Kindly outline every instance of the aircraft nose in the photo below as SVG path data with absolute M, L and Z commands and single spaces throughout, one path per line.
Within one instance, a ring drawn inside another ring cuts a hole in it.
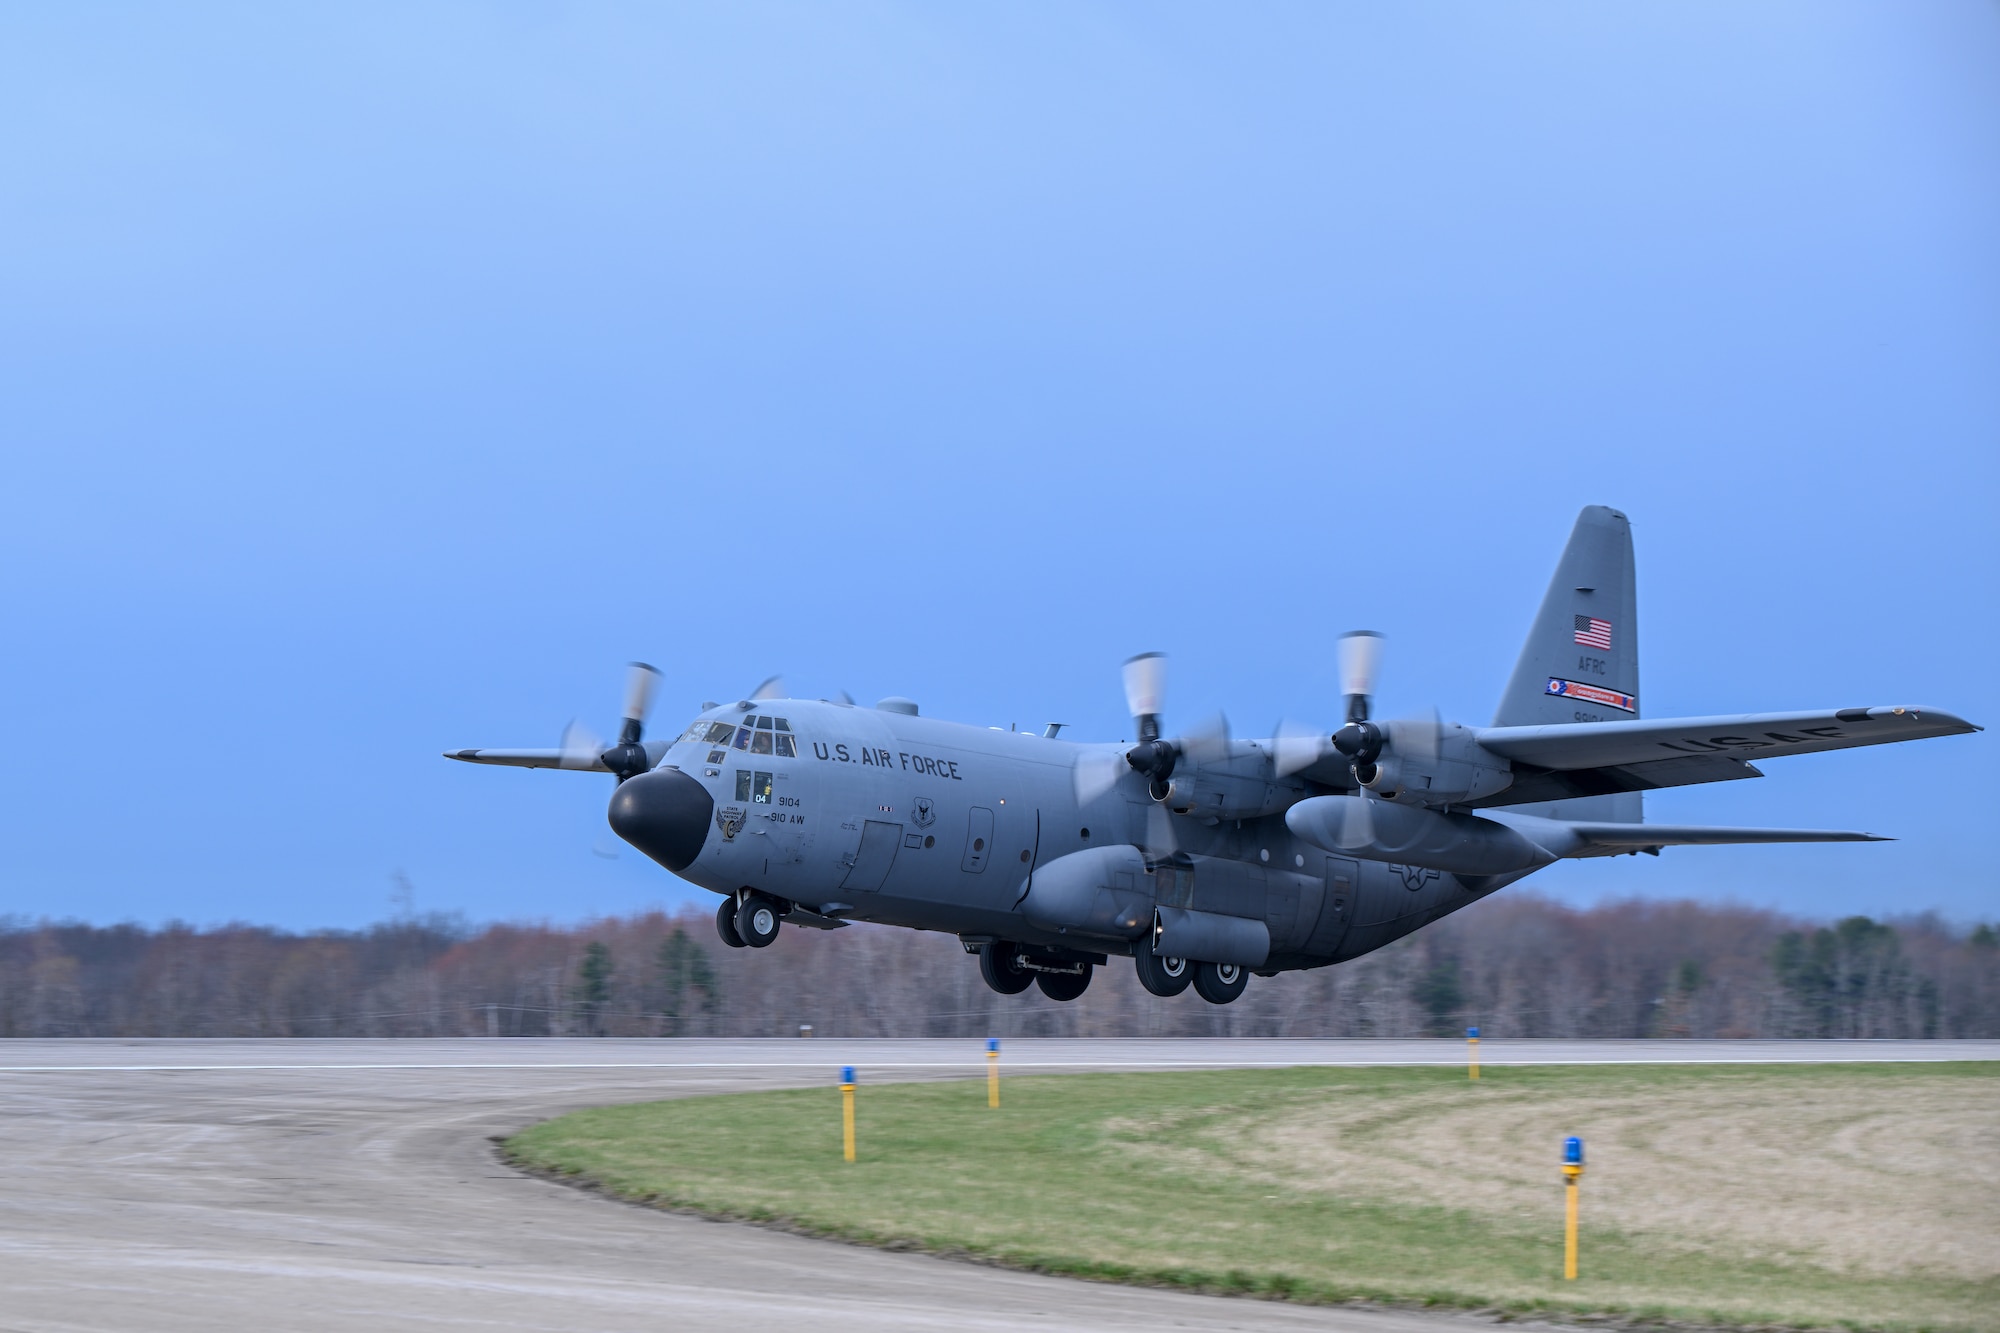
M 713 800 L 701 784 L 678 770 L 662 768 L 633 777 L 619 785 L 609 806 L 608 821 L 618 836 L 673 872 L 681 871 L 695 860 L 703 846 L 713 813 Z

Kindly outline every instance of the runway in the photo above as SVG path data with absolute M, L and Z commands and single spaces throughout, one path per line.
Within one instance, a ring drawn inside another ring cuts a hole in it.
M 866 1082 L 984 1075 L 979 1042 L 504 1040 L 432 1041 L 12 1041 L 0 1045 L 0 1330 L 181 1330 L 250 1327 L 311 1331 L 413 1327 L 496 1330 L 712 1330 L 809 1321 L 815 1329 L 938 1328 L 1339 1330 L 1343 1333 L 1437 1333 L 1470 1317 L 1294 1306 L 1089 1284 L 822 1242 L 629 1207 L 521 1175 L 496 1162 L 490 1138 L 584 1105 L 830 1082 L 845 1062 Z M 1459 1064 L 1466 1050 L 1459 1041 L 1017 1041 L 1006 1046 L 1008 1072 L 1326 1064 Z M 1482 1064 L 2000 1059 L 2000 1042 L 1487 1042 Z

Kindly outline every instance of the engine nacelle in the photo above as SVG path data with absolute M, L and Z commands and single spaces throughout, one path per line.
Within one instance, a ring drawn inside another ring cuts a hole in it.
M 1393 746 L 1371 765 L 1354 765 L 1356 779 L 1382 799 L 1412 806 L 1433 807 L 1458 804 L 1496 794 L 1513 784 L 1511 763 L 1478 745 L 1467 728 L 1455 724 L 1442 727 L 1436 747 Z
M 1175 813 L 1219 820 L 1256 818 L 1282 811 L 1303 794 L 1302 790 L 1261 777 L 1196 770 L 1176 772 L 1170 782 L 1152 784 L 1151 795 Z

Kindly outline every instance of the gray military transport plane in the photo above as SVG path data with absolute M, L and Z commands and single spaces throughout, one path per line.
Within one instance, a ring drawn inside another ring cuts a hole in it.
M 620 837 L 680 877 L 722 895 L 716 929 L 730 947 L 767 947 L 785 923 L 827 930 L 858 920 L 955 933 L 994 991 L 1013 995 L 1035 983 L 1051 1000 L 1076 1000 L 1112 954 L 1132 956 L 1142 985 L 1162 997 L 1193 987 L 1209 1003 L 1231 1003 L 1256 975 L 1335 964 L 1373 951 L 1559 859 L 1633 854 L 1684 845 L 1878 840 L 1871 833 L 1644 824 L 1640 802 L 1646 790 L 1762 776 L 1751 760 L 1979 731 L 1950 712 L 1902 705 L 1641 721 L 1634 560 L 1627 516 L 1597 505 L 1582 511 L 1490 727 L 1370 717 L 1380 636 L 1356 632 L 1340 641 L 1344 725 L 1234 740 L 1220 724 L 1177 737 L 1161 731 L 1164 658 L 1149 653 L 1125 664 L 1125 688 L 1139 743 L 1074 743 L 1056 736 L 925 719 L 911 700 L 888 697 L 875 706 L 778 698 L 768 685 L 746 701 L 711 706 L 671 740 L 642 738 L 655 671 L 635 664 L 620 739 L 609 746 L 572 728 L 558 750 L 460 749 L 447 757 L 476 763 L 610 772 L 618 778 L 608 820 Z

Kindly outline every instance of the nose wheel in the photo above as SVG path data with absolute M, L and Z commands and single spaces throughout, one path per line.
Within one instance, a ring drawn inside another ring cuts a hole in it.
M 776 903 L 760 894 L 748 894 L 737 908 L 734 923 L 736 932 L 750 948 L 765 948 L 777 939 L 783 914 Z
M 735 949 L 746 948 L 744 938 L 736 931 L 735 918 L 738 906 L 734 899 L 725 899 L 718 907 L 715 923 L 718 936 L 725 946 Z

